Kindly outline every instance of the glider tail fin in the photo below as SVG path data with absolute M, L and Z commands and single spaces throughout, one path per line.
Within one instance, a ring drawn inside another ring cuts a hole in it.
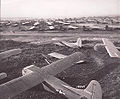
M 91 97 L 90 99 L 102 99 L 102 90 L 100 84 L 96 81 L 94 80 L 93 79 L 84 91 L 92 96 Z
M 82 47 L 82 42 L 81 38 L 78 38 L 76 44 L 80 47 Z

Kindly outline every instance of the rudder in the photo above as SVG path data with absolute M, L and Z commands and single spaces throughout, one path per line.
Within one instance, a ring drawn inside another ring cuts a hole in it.
M 80 47 L 82 47 L 82 42 L 81 38 L 78 38 L 76 44 Z
M 95 80 L 92 80 L 85 90 L 84 91 L 91 95 L 91 98 L 89 99 L 102 99 L 102 92 L 101 85 L 99 84 L 100 83 Z

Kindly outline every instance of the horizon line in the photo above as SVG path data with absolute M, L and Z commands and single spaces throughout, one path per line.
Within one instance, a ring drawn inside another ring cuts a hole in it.
M 89 17 L 120 17 L 120 15 L 87 15 L 83 16 L 79 16 L 65 17 L 60 16 L 62 17 L 33 17 L 27 16 L 29 17 L 25 16 L 27 17 L 1 17 L 3 16 L 0 17 L 1 19 L 5 19 L 9 18 L 12 19 L 17 18 L 21 18 L 19 19 L 25 18 L 38 19 L 53 19 L 51 18 L 56 19 L 62 18 L 60 19 L 67 18 L 76 18 Z

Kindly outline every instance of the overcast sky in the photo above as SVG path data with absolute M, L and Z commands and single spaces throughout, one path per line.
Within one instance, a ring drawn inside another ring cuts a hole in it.
M 33 17 L 48 18 L 65 17 L 71 17 L 88 16 L 95 16 L 112 15 L 120 15 L 120 0 L 1 0 L 1 16 L 4 17 Z

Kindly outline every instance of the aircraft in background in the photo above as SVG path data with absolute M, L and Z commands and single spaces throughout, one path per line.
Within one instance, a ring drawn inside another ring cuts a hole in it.
M 58 42 L 56 41 L 54 44 L 61 46 L 65 46 L 69 47 L 74 48 L 82 47 L 82 43 L 81 38 L 78 38 L 76 42 L 74 43 L 66 42 L 65 39 L 61 40 L 63 39 L 59 39 L 58 38 Z M 57 39 L 53 38 L 52 40 L 57 40 Z
M 105 31 L 106 29 L 104 25 L 100 25 L 96 24 L 97 25 L 92 24 L 92 25 L 83 26 L 83 30 L 85 31 L 89 31 L 96 30 Z
M 82 44 L 82 39 L 80 38 L 78 38 L 76 43 L 71 43 L 64 41 L 60 41 L 63 39 L 59 39 L 59 42 L 56 43 L 57 45 L 64 46 L 64 45 L 70 47 L 74 48 L 81 47 L 93 47 L 95 51 L 97 51 L 101 53 L 106 53 L 104 54 L 108 53 L 110 56 L 111 57 L 116 57 L 120 58 L 120 50 L 119 52 L 120 47 L 115 47 L 115 45 L 109 40 L 107 38 L 97 39 L 95 39 L 100 41 L 101 39 L 103 43 L 98 43 L 94 45 L 95 44 Z M 50 53 L 49 55 L 56 58 L 61 59 L 59 58 L 64 57 L 64 55 L 57 53 L 53 52 L 55 53 Z M 63 40 L 65 40 L 64 38 Z
M 84 60 L 85 56 L 81 53 L 79 52 L 77 52 L 65 58 L 52 63 L 47 66 L 45 66 L 41 68 L 37 67 L 33 65 L 25 67 L 22 71 L 22 74 L 23 76 L 17 78 L 5 83 L 0 85 L 0 99 L 8 99 L 21 93 L 24 91 L 29 89 L 41 83 L 42 83 L 45 89 L 55 93 L 58 93 L 63 95 L 69 99 L 102 99 L 102 92 L 100 84 L 96 81 L 95 80 L 91 81 L 87 88 L 85 89 L 77 89 L 70 86 L 64 82 L 60 80 L 55 77 L 54 76 L 59 73 L 70 67 L 75 63 L 81 60 Z
M 59 45 L 59 46 L 66 46 L 71 48 L 82 48 L 82 47 L 87 47 L 88 48 L 88 47 L 94 47 L 95 46 L 95 44 L 87 43 L 86 44 L 83 44 L 83 41 L 87 40 L 86 41 L 99 41 L 100 39 L 99 38 L 92 38 L 92 39 L 84 38 L 83 40 L 82 38 L 78 38 L 78 37 L 66 37 L 66 38 L 52 38 L 52 41 L 51 41 L 53 44 Z M 75 38 L 77 38 L 77 41 L 75 43 L 66 42 L 70 40 L 75 40 Z M 53 42 L 52 41 L 53 41 Z
M 23 50 L 19 48 L 17 49 L 13 49 L 5 51 L 0 53 L 0 60 L 7 58 L 14 55 L 20 54 L 22 51 Z
M 112 31 L 113 30 L 120 30 L 120 26 L 118 25 L 106 25 L 106 30 Z
M 110 57 L 115 57 L 120 58 L 120 50 L 119 52 L 120 47 L 116 47 L 110 40 L 106 38 L 102 38 L 103 43 L 97 44 L 94 46 L 94 50 L 100 52 L 98 53 L 103 53 L 104 54 L 108 53 Z
M 116 57 L 120 58 L 120 51 L 117 49 L 120 49 L 120 47 L 115 47 L 115 45 L 109 40 L 105 38 L 102 39 L 106 49 L 110 57 Z
M 0 61 L 3 59 L 7 58 L 14 55 L 20 54 L 22 51 L 21 49 L 11 49 L 13 50 L 8 50 L 0 53 Z M 7 74 L 3 72 L 1 73 L 0 74 L 0 80 L 1 80 L 7 77 Z

